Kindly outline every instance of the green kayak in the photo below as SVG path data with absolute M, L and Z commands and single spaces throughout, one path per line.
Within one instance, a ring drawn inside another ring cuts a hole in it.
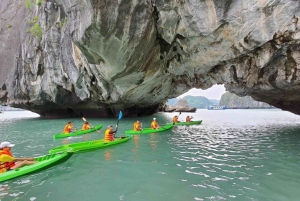
M 75 136 L 82 135 L 93 132 L 97 130 L 100 130 L 101 129 L 103 125 L 102 124 L 98 124 L 100 125 L 97 125 L 91 128 L 92 129 L 84 130 L 79 130 L 71 133 L 65 134 L 62 133 L 56 134 L 53 136 L 54 139 L 63 138 Z
M 165 131 L 171 129 L 173 126 L 173 124 L 169 124 L 162 126 L 158 129 L 156 130 L 157 129 L 147 128 L 142 128 L 144 129 L 140 131 L 128 130 L 125 131 L 125 134 L 147 134 L 159 132 Z
M 110 146 L 122 143 L 127 141 L 131 139 L 133 137 L 131 136 L 128 136 L 124 137 L 116 138 L 114 141 L 106 142 L 105 143 L 103 139 L 99 140 L 95 140 L 91 141 L 81 142 L 69 144 L 64 145 L 56 147 L 48 151 L 51 154 L 62 152 L 66 152 L 64 151 L 78 153 L 91 151 L 109 146 Z
M 37 157 L 33 159 L 37 162 L 36 163 L 31 165 L 25 166 L 22 167 L 17 169 L 8 171 L 0 174 L 0 182 L 1 182 L 15 178 L 33 173 L 52 167 L 65 161 L 69 159 L 72 155 L 72 153 L 59 153 L 61 154 L 48 155 Z
M 202 122 L 202 120 L 200 120 L 198 121 L 184 122 L 179 122 L 175 123 L 174 126 L 185 125 L 200 125 Z M 167 123 L 167 125 L 168 125 L 172 124 L 173 126 L 173 123 Z

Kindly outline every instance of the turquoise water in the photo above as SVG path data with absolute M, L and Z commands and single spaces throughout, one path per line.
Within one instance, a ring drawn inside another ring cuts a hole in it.
M 300 155 L 299 151 L 300 137 L 300 117 L 291 113 L 275 109 L 271 110 L 226 110 L 222 111 L 200 110 L 192 114 L 195 120 L 203 120 L 202 125 L 174 127 L 172 130 L 156 134 L 135 135 L 132 140 L 122 144 L 90 152 L 74 155 L 66 162 L 36 174 L 26 176 L 5 182 L 0 183 L 0 201 L 7 201 L 13 200 L 70 201 L 126 200 L 131 201 L 170 201 L 197 200 L 266 200 L 279 201 L 286 200 L 293 201 L 300 200 L 300 170 Z M 1 141 L 9 141 L 16 144 L 13 150 L 14 155 L 18 157 L 38 156 L 47 154 L 49 149 L 62 144 L 103 138 L 104 129 L 110 124 L 116 125 L 117 119 L 87 119 L 93 126 L 101 122 L 104 126 L 101 132 L 65 139 L 53 140 L 52 136 L 61 131 L 68 119 L 47 120 L 38 118 L 34 113 L 15 111 L 0 113 L 0 133 Z M 170 121 L 174 113 L 163 113 L 138 119 L 148 128 L 152 117 L 156 116 L 160 125 Z M 131 129 L 135 118 L 122 118 L 119 124 L 119 130 L 117 135 L 124 135 L 124 130 Z M 81 119 L 72 119 L 79 129 L 83 123 Z M 178 119 L 183 119 L 188 114 L 182 113 Z

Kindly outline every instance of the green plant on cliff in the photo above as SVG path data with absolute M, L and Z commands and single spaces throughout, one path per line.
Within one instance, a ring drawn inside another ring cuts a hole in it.
M 39 6 L 41 6 L 41 5 L 43 1 L 44 0 L 38 0 L 36 4 Z
M 38 24 L 40 23 L 36 23 L 27 31 L 29 32 L 34 36 L 38 37 L 40 41 L 41 39 L 42 41 L 42 29 L 40 25 Z
M 6 25 L 7 28 L 11 28 L 13 26 L 9 23 L 7 24 Z
M 38 20 L 38 17 L 36 16 L 34 16 L 32 20 L 29 21 L 30 26 L 31 25 L 35 24 Z
M 66 24 L 67 20 L 65 17 L 64 19 L 59 22 L 58 23 L 58 28 L 61 28 Z
M 31 10 L 32 6 L 33 5 L 31 0 L 25 0 L 25 5 L 28 10 Z

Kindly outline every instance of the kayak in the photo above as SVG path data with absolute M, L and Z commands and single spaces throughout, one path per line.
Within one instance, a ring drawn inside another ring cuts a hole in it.
M 75 143 L 69 144 L 64 145 L 56 147 L 48 151 L 51 154 L 62 152 L 68 152 L 79 153 L 91 151 L 109 146 L 110 146 L 122 143 L 127 141 L 131 139 L 133 137 L 131 136 L 127 136 L 125 137 L 121 137 L 109 142 L 104 142 L 104 139 L 98 140 L 88 141 Z
M 103 125 L 102 124 L 98 124 L 100 125 L 97 125 L 87 130 L 80 130 L 70 133 L 65 134 L 63 133 L 55 134 L 53 137 L 54 139 L 63 138 L 75 136 L 82 135 L 93 132 L 97 130 L 100 130 L 101 129 Z
M 185 125 L 200 125 L 202 122 L 202 120 L 200 120 L 198 121 L 184 122 L 178 122 L 174 124 L 174 126 Z M 173 125 L 173 123 L 167 123 L 168 125 L 171 124 Z
M 171 129 L 173 126 L 173 124 L 169 124 L 162 126 L 158 129 L 146 128 L 142 128 L 144 129 L 140 131 L 128 130 L 125 131 L 125 134 L 148 134 L 152 133 L 161 132 Z
M 37 162 L 35 164 L 23 166 L 23 167 L 8 171 L 0 174 L 0 182 L 1 182 L 15 178 L 33 173 L 52 167 L 65 161 L 69 159 L 72 155 L 72 153 L 59 153 L 61 154 L 48 155 L 37 157 L 36 157 L 33 159 Z

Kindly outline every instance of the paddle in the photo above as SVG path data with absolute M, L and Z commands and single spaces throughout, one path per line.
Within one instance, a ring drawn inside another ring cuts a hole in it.
M 73 126 L 75 129 L 76 132 L 78 130 L 74 123 L 72 122 L 71 122 Z
M 178 119 L 181 114 L 181 112 L 179 112 Z M 173 122 L 173 125 L 175 125 L 175 122 Z
M 85 117 L 82 117 L 82 119 L 84 122 L 88 122 L 87 121 Z M 100 130 L 95 130 L 99 133 L 100 133 Z M 93 126 L 89 123 L 92 128 Z
M 119 121 L 122 117 L 122 112 L 120 110 L 118 120 L 116 126 L 116 131 L 114 135 L 116 135 L 118 129 L 118 125 Z

